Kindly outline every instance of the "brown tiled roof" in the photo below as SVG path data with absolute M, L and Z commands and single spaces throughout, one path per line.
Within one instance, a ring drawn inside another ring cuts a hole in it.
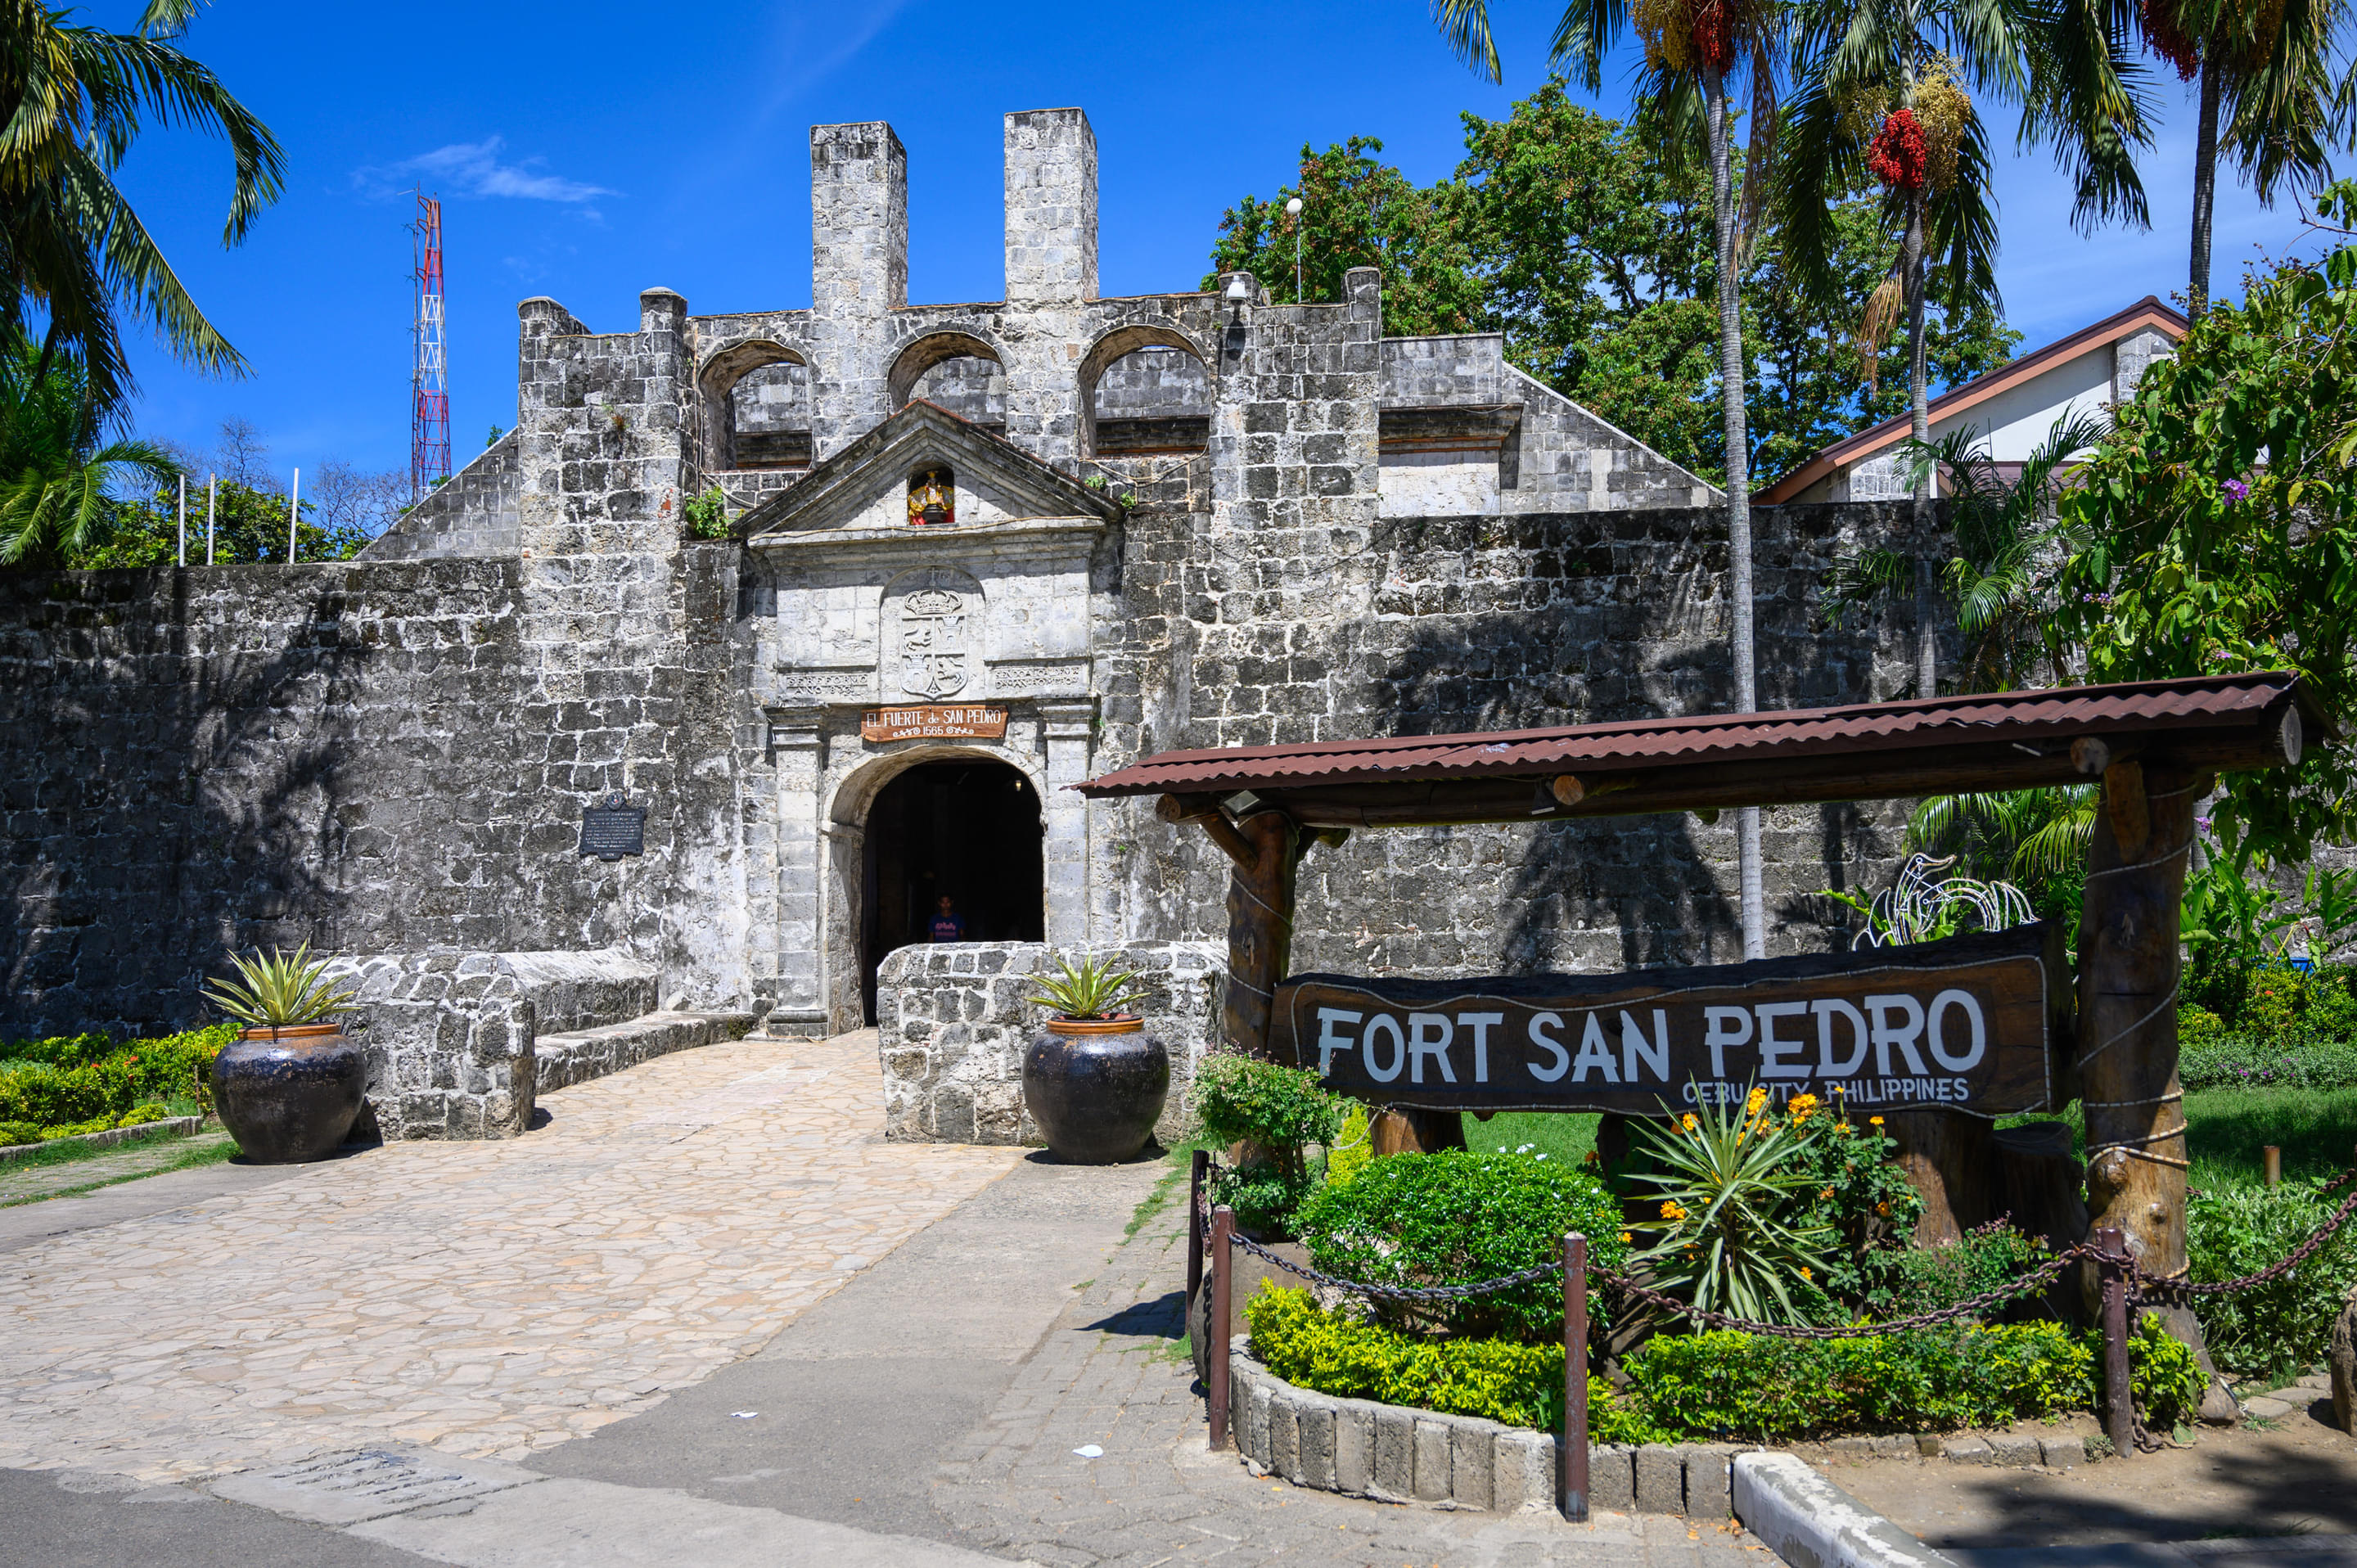
M 2061 690 L 2026 691 L 1809 710 L 1663 718 L 1522 731 L 1397 737 L 1164 753 L 1074 787 L 1086 796 L 1306 791 L 1322 800 L 1344 800 L 1352 787 L 1544 779 L 1568 772 L 1596 782 L 1675 775 L 1687 783 L 1733 768 L 1760 783 L 1755 800 L 1863 799 L 1924 791 L 1881 786 L 1932 761 L 1971 772 L 1983 757 L 1990 788 L 2007 787 L 2030 761 L 2048 763 L 2040 774 L 2069 775 L 2068 742 L 2084 736 L 2117 741 L 2124 756 L 2137 743 L 2176 747 L 2202 766 L 2218 766 L 2217 739 L 2258 735 L 2298 697 L 2293 674 L 2276 671 Z M 1791 765 L 1796 789 L 1776 788 L 1778 765 Z M 1642 800 L 1614 798 L 1614 810 L 1642 811 Z

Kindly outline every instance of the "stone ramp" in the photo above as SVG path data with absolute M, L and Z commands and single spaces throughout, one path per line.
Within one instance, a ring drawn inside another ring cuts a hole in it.
M 658 1011 L 613 1025 L 569 1032 L 538 1035 L 533 1043 L 536 1095 L 603 1077 L 669 1053 L 746 1037 L 758 1020 L 750 1012 Z

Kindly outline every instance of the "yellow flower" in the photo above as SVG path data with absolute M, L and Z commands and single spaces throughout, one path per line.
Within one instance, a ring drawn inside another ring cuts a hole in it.
M 1632 1233 L 1627 1231 L 1623 1231 L 1620 1238 L 1623 1244 L 1631 1244 L 1633 1240 Z
M 1759 1113 L 1768 1099 L 1767 1091 L 1763 1088 L 1754 1087 L 1750 1091 L 1747 1101 L 1747 1112 L 1754 1115 Z
M 1820 1106 L 1820 1101 L 1813 1095 L 1804 1093 L 1792 1098 L 1788 1106 L 1792 1121 L 1796 1124 L 1806 1121 Z
M 1686 1218 L 1688 1211 L 1674 1200 L 1664 1201 L 1659 1212 L 1663 1219 L 1675 1221 Z
M 1825 1199 L 1832 1198 L 1835 1194 L 1835 1189 L 1830 1186 L 1821 1190 L 1820 1197 Z
M 1803 1265 L 1799 1271 L 1804 1280 L 1813 1280 L 1813 1271 L 1807 1265 Z
M 1698 1123 L 1695 1115 L 1691 1113 L 1685 1113 L 1682 1119 L 1682 1129 L 1689 1133 L 1697 1130 Z
M 1869 1125 L 1879 1126 L 1884 1125 L 1884 1118 L 1878 1116 L 1869 1117 Z

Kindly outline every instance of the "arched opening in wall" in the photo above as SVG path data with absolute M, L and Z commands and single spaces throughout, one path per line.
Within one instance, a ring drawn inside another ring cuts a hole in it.
M 710 472 L 808 468 L 813 460 L 810 368 L 801 353 L 770 341 L 754 341 L 736 345 L 715 355 L 700 372 L 698 381 L 704 424 L 705 467 Z
M 1003 433 L 1006 423 L 1006 386 L 1003 368 L 996 349 L 983 340 L 963 333 L 948 332 L 928 335 L 907 347 L 895 360 L 888 381 L 895 410 L 913 401 L 925 401 L 996 433 Z
M 1134 326 L 1116 330 L 1096 344 L 1082 362 L 1081 382 L 1086 430 L 1085 450 L 1090 456 L 1113 457 L 1200 452 L 1207 448 L 1213 390 L 1211 377 L 1200 353 L 1185 336 L 1170 328 Z
M 978 941 L 1041 941 L 1045 931 L 1041 809 L 1037 790 L 1024 774 L 1008 764 L 978 756 L 917 764 L 886 783 L 869 809 L 863 842 L 860 954 L 864 1017 L 876 1021 L 877 968 L 886 954 L 904 946 L 939 940 Z

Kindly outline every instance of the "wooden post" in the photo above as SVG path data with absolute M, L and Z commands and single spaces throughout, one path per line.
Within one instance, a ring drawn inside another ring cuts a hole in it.
M 2263 1159 L 2263 1185 L 2268 1187 L 2279 1186 L 2281 1178 L 2281 1148 L 2276 1145 L 2264 1145 L 2262 1150 Z
M 2104 1348 L 2105 1428 L 2117 1454 L 2124 1458 L 2136 1454 L 2134 1412 L 2127 1343 L 2127 1271 L 2130 1259 L 2121 1230 L 2106 1225 L 2093 1231 L 2093 1240 L 2103 1257 L 2098 1273 L 2102 1299 L 2100 1319 Z
M 1433 1153 L 1447 1149 L 1468 1147 L 1461 1112 L 1387 1107 L 1374 1112 L 1369 1122 L 1372 1154 L 1377 1157 L 1402 1153 Z
M 2152 1273 L 2173 1275 L 2186 1268 L 2187 1150 L 2178 1075 L 2177 1022 L 2181 897 L 2194 828 L 2194 811 L 2206 779 L 2115 761 L 2104 774 L 2104 809 L 2095 814 L 2082 918 L 2078 1051 L 2089 1163 L 2087 1194 L 2092 1228 L 2116 1228 L 2131 1255 Z M 2171 1313 L 2169 1327 L 2201 1347 L 2190 1313 Z M 2132 804 L 2113 795 L 2140 789 L 2143 799 Z M 2140 833 L 2140 854 L 2127 846 Z
M 1233 1218 L 1232 1209 L 1223 1204 L 1213 1211 L 1211 1230 L 1210 1346 L 1207 1388 L 1211 1448 L 1217 1450 L 1227 1447 L 1230 1440 L 1231 1330 Z
M 1914 1243 L 1926 1248 L 1961 1240 L 1964 1232 L 1988 1222 L 1993 1215 L 1995 1157 L 1992 1121 L 1943 1111 L 1888 1112 L 1888 1129 L 1899 1149 L 1896 1161 L 1923 1201 L 1923 1211 L 1915 1230 Z
M 1191 1321 L 1202 1282 L 1205 1240 L 1202 1223 L 1201 1203 L 1208 1173 L 1209 1155 L 1207 1150 L 1198 1149 L 1193 1152 L 1190 1163 L 1188 1235 L 1189 1244 L 1186 1305 Z
M 1563 1518 L 1573 1522 L 1585 1522 L 1588 1517 L 1589 1469 L 1589 1435 L 1587 1284 L 1587 1240 L 1575 1231 L 1563 1239 L 1564 1285 L 1565 1414 L 1558 1440 L 1559 1507 Z
M 1235 831 L 1252 859 L 1235 858 L 1226 906 L 1229 917 L 1229 965 L 1223 1011 L 1224 1036 L 1231 1046 L 1249 1056 L 1265 1056 L 1275 985 L 1286 973 L 1294 915 L 1297 832 L 1290 819 L 1274 811 L 1258 812 L 1235 824 Z

